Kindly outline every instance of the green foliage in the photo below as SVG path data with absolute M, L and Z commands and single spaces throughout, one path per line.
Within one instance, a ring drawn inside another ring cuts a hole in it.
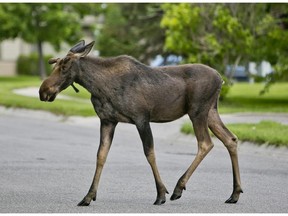
M 105 23 L 98 38 L 98 42 L 97 46 L 100 52 L 101 56 L 112 56 L 121 54 L 130 53 L 126 51 L 129 51 L 131 48 L 131 44 L 129 44 L 129 40 L 126 33 L 127 29 L 126 27 L 125 29 L 126 20 L 123 16 L 120 7 L 114 4 L 109 4 L 107 7 L 105 18 Z M 118 39 L 121 40 L 122 43 L 119 43 Z
M 219 100 L 222 101 L 226 98 L 227 94 L 228 94 L 231 87 L 231 83 L 229 81 L 226 76 L 222 76 L 223 81 L 221 90 Z
M 1 3 L 0 6 L 0 30 L 1 32 L 0 37 L 0 41 L 1 41 L 8 38 L 15 38 L 19 35 L 19 31 L 21 31 L 25 29 L 25 22 L 23 22 L 23 20 L 29 13 L 27 6 L 24 4 L 5 4 Z
M 287 45 L 288 43 L 288 22 L 287 18 L 288 10 L 288 4 L 271 4 L 273 3 L 247 4 L 228 3 L 222 4 L 209 4 L 182 3 L 178 4 L 165 4 L 162 6 L 164 13 L 161 25 L 166 30 L 166 38 L 165 45 L 166 49 L 182 56 L 186 62 L 198 62 L 206 64 L 216 69 L 221 73 L 224 73 L 226 65 L 235 65 L 242 64 L 246 65 L 250 61 L 260 62 L 263 60 L 269 61 L 272 65 L 275 71 L 274 79 L 276 80 L 283 79 L 288 73 Z M 268 80 L 268 84 L 273 80 Z
M 245 56 L 250 50 L 252 38 L 250 33 L 236 17 L 234 17 L 228 7 L 224 4 L 198 4 L 183 3 L 179 4 L 164 4 L 163 9 L 165 13 L 161 22 L 161 26 L 166 29 L 166 41 L 165 45 L 166 49 L 170 50 L 184 57 L 186 62 L 192 63 L 199 62 L 209 65 L 217 69 L 219 72 L 224 73 L 225 65 L 232 63 L 233 64 L 239 56 Z
M 288 126 L 277 122 L 269 121 L 262 121 L 258 123 L 252 123 L 246 124 L 248 123 L 227 124 L 226 126 L 237 135 L 238 139 L 242 141 L 247 141 L 260 144 L 266 144 L 278 146 L 284 146 L 288 147 L 288 138 L 287 134 Z M 181 128 L 181 132 L 185 134 L 190 134 L 194 135 L 194 131 L 191 124 L 187 122 L 183 124 Z M 212 135 L 212 132 L 209 133 Z
M 84 15 L 91 14 L 96 15 L 101 12 L 101 4 L 94 4 L 48 3 L 35 3 L 25 4 L 27 3 L 19 4 L 8 3 L 4 4 L 0 4 L 0 22 L 2 39 L 21 37 L 26 41 L 31 43 L 35 43 L 39 41 L 48 42 L 53 45 L 55 49 L 59 50 L 61 42 L 67 42 L 70 44 L 77 42 L 83 35 L 81 21 Z
M 81 18 L 86 14 L 96 12 L 99 7 L 100 9 L 100 4 L 87 4 L 89 5 L 82 4 L 46 3 L 7 3 L 3 4 L 0 4 L 0 32 L 1 30 L 0 40 L 1 40 L 19 37 L 23 39 L 27 42 L 37 44 L 39 59 L 39 71 L 42 78 L 46 76 L 42 59 L 42 42 L 49 42 L 55 49 L 59 51 L 62 42 L 66 42 L 70 44 L 77 42 L 83 37 L 83 33 L 81 23 Z M 93 29 L 94 25 L 90 27 Z
M 38 68 L 39 56 L 36 54 L 38 53 L 33 53 L 28 56 L 26 56 L 22 55 L 18 57 L 16 66 L 16 70 L 18 75 L 39 75 Z M 44 56 L 44 59 L 46 71 L 49 71 L 49 73 L 52 69 L 51 65 L 48 64 L 48 60 L 53 56 Z
M 97 37 L 97 46 L 101 56 L 115 56 L 123 54 L 131 55 L 132 56 L 147 64 L 152 59 L 160 54 L 165 55 L 163 51 L 165 35 L 163 29 L 160 28 L 160 21 L 162 17 L 162 12 L 160 4 L 150 4 L 142 3 L 140 4 L 122 3 L 120 4 L 107 4 L 105 11 L 105 18 L 103 26 L 99 30 L 99 34 Z
M 80 19 L 79 14 L 75 12 L 72 6 L 68 4 L 39 3 L 21 4 L 23 3 L 16 4 L 10 3 L 0 4 L 0 19 L 1 33 L 1 39 L 21 37 L 26 41 L 32 43 L 36 43 L 39 41 L 43 42 L 45 41 L 51 43 L 56 49 L 60 49 L 60 44 L 63 40 L 69 43 L 74 43 L 82 36 L 81 32 Z

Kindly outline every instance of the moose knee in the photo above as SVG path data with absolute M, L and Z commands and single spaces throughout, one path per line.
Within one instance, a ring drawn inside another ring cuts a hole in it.
M 234 153 L 235 155 L 235 153 L 237 154 L 238 141 L 237 137 L 233 137 L 230 139 L 226 142 L 225 141 L 225 145 L 229 152 L 233 154 Z
M 215 145 L 211 142 L 206 143 L 208 142 L 206 142 L 204 142 L 200 144 L 199 148 L 199 152 L 200 152 L 206 155 L 214 146 Z

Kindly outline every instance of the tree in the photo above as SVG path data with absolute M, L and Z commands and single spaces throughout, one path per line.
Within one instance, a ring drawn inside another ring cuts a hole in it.
M 230 10 L 223 4 L 193 4 L 184 3 L 180 4 L 165 4 L 163 7 L 165 13 L 163 18 L 161 24 L 166 30 L 166 40 L 165 47 L 170 50 L 178 54 L 183 56 L 186 62 L 201 62 L 216 67 L 219 71 L 223 73 L 226 65 L 229 64 L 238 62 L 249 53 L 251 46 L 251 42 L 252 38 L 250 33 L 237 18 L 233 17 Z
M 234 69 L 239 63 L 246 64 L 250 61 L 254 61 L 259 62 L 263 60 L 269 61 L 274 66 L 276 77 L 281 77 L 278 75 L 288 72 L 288 59 L 284 56 L 287 56 L 288 32 L 287 30 L 288 4 L 238 4 L 234 3 L 216 4 L 196 4 L 182 3 L 180 4 L 163 4 L 164 15 L 160 25 L 166 30 L 166 38 L 165 47 L 169 50 L 183 56 L 185 61 L 190 63 L 199 62 L 210 65 L 218 70 L 219 72 L 224 73 L 226 65 L 234 65 Z
M 81 18 L 87 12 L 91 13 L 96 11 L 101 5 L 69 4 L 42 3 L 24 4 L 0 4 L 0 24 L 1 32 L 0 40 L 19 37 L 27 42 L 37 44 L 37 49 L 39 56 L 39 72 L 42 79 L 46 77 L 45 67 L 44 67 L 42 46 L 44 42 L 48 42 L 57 50 L 59 50 L 61 42 L 74 43 L 82 37 L 81 22 Z
M 165 38 L 165 34 L 164 30 L 160 28 L 160 22 L 162 18 L 163 12 L 161 8 L 161 4 L 148 4 L 138 3 L 128 4 L 123 3 L 119 4 L 107 4 L 103 26 L 99 31 L 97 47 L 99 49 L 101 56 L 114 56 L 124 54 L 131 55 L 143 62 L 147 63 L 157 55 L 160 54 L 164 54 L 163 50 Z
M 288 55 L 288 46 L 287 48 L 288 40 L 288 4 L 274 4 L 270 3 L 265 5 L 265 14 L 259 24 L 256 28 L 256 32 L 255 41 L 253 49 L 256 53 L 250 57 L 255 61 L 265 60 L 270 62 L 274 70 L 274 73 L 270 74 L 266 77 L 266 84 L 264 89 L 259 93 L 262 94 L 268 91 L 271 84 L 284 80 L 287 81 L 288 79 L 288 60 L 286 56 Z

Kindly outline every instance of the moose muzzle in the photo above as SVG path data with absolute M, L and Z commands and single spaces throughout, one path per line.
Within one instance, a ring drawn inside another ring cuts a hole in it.
M 39 90 L 39 96 L 41 101 L 50 102 L 54 101 L 58 93 L 58 90 L 57 89 L 53 87 L 49 87 L 45 85 L 45 83 L 44 81 Z

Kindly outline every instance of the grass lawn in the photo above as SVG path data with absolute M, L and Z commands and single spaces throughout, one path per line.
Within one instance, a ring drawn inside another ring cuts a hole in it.
M 264 84 L 258 83 L 253 84 L 245 83 L 235 83 L 231 88 L 225 100 L 219 103 L 219 112 L 222 113 L 250 112 L 281 112 L 285 113 L 288 112 L 288 83 L 278 83 L 271 86 L 269 91 L 267 94 L 260 96 L 259 93 L 263 88 Z
M 262 144 L 266 144 L 280 146 L 284 146 L 288 147 L 288 138 L 287 133 L 288 129 L 288 125 L 284 125 L 280 123 L 271 121 L 262 121 L 257 124 L 248 123 L 244 124 L 228 124 L 227 127 L 233 131 L 233 133 L 237 134 L 238 138 L 243 141 L 250 141 L 256 143 Z
M 38 77 L 21 76 L 19 77 L 0 77 L 0 105 L 8 107 L 14 107 L 43 110 L 49 111 L 56 114 L 66 115 L 95 116 L 95 113 L 92 104 L 88 102 L 78 101 L 77 98 L 90 98 L 90 94 L 84 89 L 80 86 L 78 86 L 80 91 L 78 94 L 71 88 L 73 87 L 68 87 L 62 94 L 70 95 L 71 96 L 76 97 L 75 100 L 66 100 L 56 99 L 53 103 L 45 102 L 40 102 L 39 98 L 31 97 L 27 97 L 15 94 L 12 91 L 13 89 L 29 87 L 35 87 L 40 88 L 41 82 Z
M 288 125 L 284 125 L 277 122 L 269 121 L 262 121 L 258 123 L 254 123 L 226 124 L 227 128 L 237 135 L 238 139 L 242 141 L 249 141 L 255 143 L 262 144 L 266 144 L 278 146 L 284 146 L 288 147 L 288 138 L 287 133 L 288 129 Z M 194 132 L 191 123 L 186 123 L 182 125 L 181 132 L 187 134 L 194 134 Z
M 231 88 L 225 100 L 219 102 L 219 112 L 222 113 L 251 112 L 279 112 L 288 113 L 288 83 L 279 83 L 272 85 L 269 92 L 261 97 L 259 94 L 260 90 L 263 88 L 263 84 L 258 83 L 254 84 L 244 83 L 236 83 Z M 41 109 L 50 111 L 57 114 L 70 115 L 92 116 L 95 115 L 92 104 L 85 103 L 78 101 L 70 101 L 57 99 L 52 103 L 47 103 L 41 102 L 38 98 L 34 98 L 17 95 L 12 92 L 13 89 L 33 86 L 38 87 L 42 84 L 38 77 L 20 76 L 18 77 L 0 77 L 0 104 L 9 107 L 20 107 L 34 109 Z M 61 93 L 77 98 L 90 99 L 90 94 L 80 86 L 76 86 L 80 89 L 80 93 L 76 94 L 74 90 L 70 87 Z

